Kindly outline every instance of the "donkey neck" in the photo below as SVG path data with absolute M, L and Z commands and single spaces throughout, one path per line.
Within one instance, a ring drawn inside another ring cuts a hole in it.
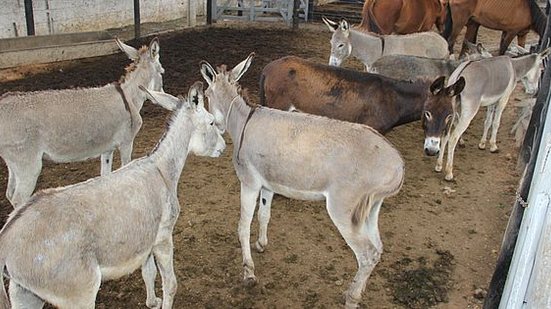
M 350 40 L 352 48 L 351 55 L 362 60 L 365 65 L 370 66 L 379 58 L 383 55 L 383 39 L 378 36 L 356 30 L 350 30 Z
M 157 168 L 169 189 L 176 191 L 178 182 L 187 158 L 192 133 L 195 128 L 192 120 L 187 113 L 186 107 L 181 107 L 172 118 L 169 124 L 168 130 L 156 147 L 150 157 L 154 164 Z
M 241 140 L 244 136 L 244 131 L 249 120 L 250 113 L 252 112 L 252 107 L 249 106 L 244 99 L 244 98 L 238 95 L 233 102 L 233 106 L 229 106 L 228 107 L 226 123 L 226 126 L 234 145 L 234 158 L 237 158 L 241 147 Z M 229 108 L 231 107 L 231 111 Z
M 141 110 L 146 99 L 145 93 L 139 89 L 139 86 L 149 87 L 151 77 L 148 75 L 145 68 L 140 66 L 133 71 L 128 73 L 124 76 L 124 80 L 120 84 L 120 85 L 128 101 L 139 111 Z
M 412 83 L 402 82 L 405 83 L 401 85 L 402 91 L 406 93 L 402 98 L 399 110 L 399 119 L 396 125 L 400 125 L 412 122 L 421 119 L 422 114 L 424 107 L 425 102 L 429 94 L 428 91 L 430 83 L 427 81 L 417 81 Z
M 517 82 L 519 80 L 524 76 L 536 65 L 537 55 L 535 54 L 531 54 L 527 55 L 515 58 L 511 58 L 511 62 L 515 73 L 515 78 Z

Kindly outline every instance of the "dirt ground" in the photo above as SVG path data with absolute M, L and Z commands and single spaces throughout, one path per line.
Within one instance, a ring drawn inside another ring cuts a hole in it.
M 466 147 L 457 149 L 455 161 L 455 180 L 452 184 L 443 180 L 443 175 L 433 171 L 435 158 L 424 156 L 422 127 L 418 121 L 395 129 L 386 136 L 399 149 L 406 161 L 406 181 L 399 195 L 385 200 L 380 216 L 380 227 L 384 248 L 382 258 L 368 282 L 361 307 L 378 308 L 481 308 L 482 300 L 474 296 L 475 289 L 486 288 L 491 276 L 519 178 L 515 170 L 517 151 L 509 131 L 516 115 L 511 103 L 504 114 L 498 138 L 501 152 L 494 154 L 477 149 L 482 127 L 482 112 L 478 116 L 465 135 Z M 357 270 L 355 258 L 329 219 L 322 202 L 307 202 L 287 199 L 279 196 L 275 198 L 269 230 L 269 245 L 265 253 L 253 253 L 259 285 L 249 289 L 242 285 L 241 252 L 236 232 L 239 215 L 239 184 L 231 163 L 232 143 L 226 135 L 229 147 L 221 159 L 189 157 L 181 177 L 178 194 L 183 209 L 174 232 L 175 250 L 175 267 L 179 285 L 174 308 L 336 308 L 342 302 L 342 295 Z M 326 63 L 329 55 L 329 32 L 323 24 L 310 24 L 295 32 L 274 24 L 264 25 L 222 24 L 212 27 L 201 27 L 161 35 L 161 61 L 166 71 L 164 78 L 166 93 L 183 94 L 194 81 L 201 80 L 198 63 L 204 59 L 215 65 L 224 63 L 234 66 L 253 50 L 257 55 L 250 69 L 242 79 L 242 85 L 249 88 L 253 99 L 257 97 L 259 72 L 269 61 L 291 54 Z M 9 91 L 27 91 L 103 85 L 118 79 L 129 61 L 120 53 L 115 55 L 62 63 L 0 71 L 0 94 Z M 97 308 L 137 308 L 145 306 L 145 288 L 137 270 L 132 275 L 103 284 L 97 299 Z M 68 185 L 99 175 L 100 165 L 97 159 L 86 162 L 66 164 L 46 163 L 39 180 L 38 189 Z M 142 111 L 144 124 L 136 140 L 133 157 L 140 157 L 152 150 L 164 131 L 168 112 L 147 102 Z M 0 166 L 0 226 L 12 208 L 4 196 L 8 172 L 2 162 Z M 496 45 L 500 33 L 482 30 L 480 40 L 491 47 Z M 362 68 L 357 62 L 348 61 L 345 66 Z M 255 221 L 251 239 L 256 240 L 257 226 Z M 510 102 L 521 95 L 518 87 Z M 149 43 L 149 37 L 138 44 Z

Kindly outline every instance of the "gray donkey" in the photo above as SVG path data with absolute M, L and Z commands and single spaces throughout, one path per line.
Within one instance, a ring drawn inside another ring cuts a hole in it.
M 13 211 L 0 233 L 0 274 L 6 272 L 10 280 L 9 291 L 12 308 L 42 308 L 45 301 L 59 308 L 94 308 L 96 296 L 102 281 L 119 278 L 141 267 L 147 293 L 146 305 L 150 308 L 171 308 L 177 285 L 173 267 L 173 248 L 172 231 L 181 209 L 177 196 L 177 186 L 188 153 L 216 157 L 225 149 L 225 142 L 214 124 L 214 117 L 204 109 L 202 83 L 198 82 L 191 88 L 187 99 L 177 99 L 165 93 L 150 91 L 148 97 L 163 106 L 175 110 L 166 135 L 149 156 L 136 160 L 112 173 L 70 186 L 46 190 L 36 194 L 20 207 Z M 156 298 L 154 287 L 158 267 L 162 281 L 163 299 Z M 0 309 L 9 309 L 9 303 L 0 275 Z
M 122 77 L 120 82 L 111 83 L 102 87 L 42 91 L 23 93 L 7 93 L 0 97 L 0 155 L 6 163 L 9 174 L 6 197 L 15 208 L 24 202 L 33 192 L 42 167 L 42 158 L 57 162 L 73 162 L 101 156 L 101 176 L 111 172 L 113 153 L 118 147 L 123 165 L 130 162 L 134 139 L 142 124 L 140 111 L 146 98 L 145 94 L 138 89 L 138 85 L 143 85 L 148 89 L 158 91 L 162 90 L 162 74 L 164 70 L 159 60 L 159 43 L 155 37 L 148 47 L 142 47 L 140 51 L 117 40 L 117 44 L 133 62 L 127 69 L 126 75 Z
M 201 72 L 209 86 L 205 93 L 209 100 L 209 109 L 215 117 L 216 123 L 222 131 L 227 129 L 234 143 L 233 164 L 241 184 L 241 214 L 238 231 L 243 257 L 244 279 L 246 284 L 253 284 L 256 280 L 250 246 L 250 228 L 259 192 L 261 197 L 258 215 L 260 232 L 256 247 L 261 253 L 267 245 L 267 229 L 273 195 L 277 193 L 292 198 L 306 200 L 326 200 L 326 207 L 330 217 L 347 243 L 355 253 L 359 269 L 346 295 L 346 306 L 350 308 L 357 307 L 369 276 L 380 259 L 383 247 L 378 230 L 378 214 L 384 199 L 397 193 L 401 188 L 404 177 L 404 162 L 399 153 L 384 137 L 370 127 L 308 114 L 287 112 L 264 107 L 250 107 L 241 95 L 238 81 L 249 67 L 252 60 L 252 54 L 229 72 L 224 65 L 216 71 L 206 62 L 202 63 Z

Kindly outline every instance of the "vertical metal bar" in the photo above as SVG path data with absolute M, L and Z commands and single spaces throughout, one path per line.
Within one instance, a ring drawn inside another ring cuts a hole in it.
M 211 25 L 213 20 L 212 16 L 213 12 L 212 5 L 213 0 L 208 0 L 206 1 L 207 9 L 207 17 L 206 21 L 207 25 Z
M 136 39 L 140 38 L 141 34 L 140 23 L 140 5 L 139 0 L 134 0 L 134 27 L 135 37 Z
M 34 15 L 33 10 L 32 0 L 24 0 L 25 11 L 26 23 L 27 31 L 27 35 L 35 35 Z
M 299 21 L 299 14 L 300 4 L 300 0 L 294 0 L 293 6 L 292 19 L 292 29 L 294 30 L 298 29 Z

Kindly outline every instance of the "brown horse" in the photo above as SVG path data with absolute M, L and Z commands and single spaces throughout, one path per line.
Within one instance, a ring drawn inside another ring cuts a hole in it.
M 393 33 L 402 34 L 429 31 L 436 25 L 439 31 L 443 31 L 443 25 L 445 14 L 444 7 L 440 0 L 376 0 L 366 0 L 362 10 L 362 20 L 358 28 L 364 30 L 381 34 L 389 34 Z
M 448 41 L 450 53 L 452 52 L 455 41 L 463 27 L 467 25 L 467 31 L 464 39 L 475 44 L 477 33 L 480 25 L 491 29 L 504 31 L 502 33 L 499 51 L 500 56 L 504 54 L 514 37 L 518 35 L 518 45 L 524 47 L 526 36 L 530 29 L 538 33 L 541 38 L 544 34 L 547 18 L 534 0 L 449 0 L 451 18 L 447 17 L 446 23 L 444 28 L 443 35 Z
M 289 56 L 273 61 L 264 67 L 260 80 L 260 104 L 269 107 L 287 111 L 299 111 L 345 121 L 358 123 L 367 125 L 383 134 L 389 132 L 393 127 L 421 119 L 423 114 L 441 115 L 441 110 L 452 104 L 452 97 L 460 93 L 464 85 L 463 79 L 445 89 L 443 76 L 434 81 L 422 79 L 413 82 L 396 80 L 379 75 L 316 63 L 294 56 Z M 425 133 L 431 132 L 431 126 L 425 126 Z M 447 124 L 450 119 L 444 120 Z

